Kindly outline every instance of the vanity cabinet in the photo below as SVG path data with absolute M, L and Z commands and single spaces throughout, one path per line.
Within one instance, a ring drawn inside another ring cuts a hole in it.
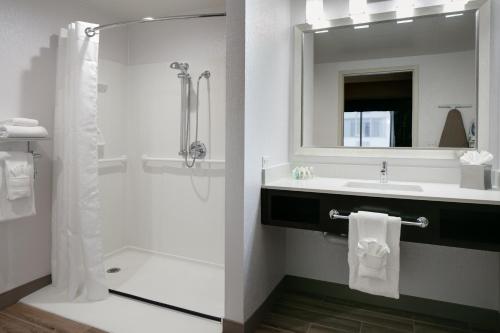
M 386 213 L 392 216 L 398 216 L 407 221 L 415 221 L 420 217 L 426 217 L 429 221 L 429 225 L 425 228 L 414 226 L 402 225 L 401 234 L 402 241 L 493 251 L 500 251 L 500 206 L 496 205 L 417 200 L 394 198 L 384 198 L 363 196 L 331 194 L 270 189 L 262 188 L 261 193 L 262 224 L 276 226 L 328 232 L 343 237 L 347 237 L 348 231 L 348 220 L 330 219 L 330 213 L 332 209 L 337 210 L 343 216 L 360 210 Z

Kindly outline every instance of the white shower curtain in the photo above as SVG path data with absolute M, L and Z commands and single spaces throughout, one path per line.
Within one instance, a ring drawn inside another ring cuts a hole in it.
M 99 210 L 97 131 L 97 80 L 99 35 L 89 38 L 85 35 L 84 29 L 95 25 L 77 21 L 61 31 L 58 48 L 56 105 L 54 131 L 53 207 L 52 220 L 52 277 L 54 286 L 65 293 L 69 299 L 97 300 L 104 299 L 108 294 L 105 279 Z

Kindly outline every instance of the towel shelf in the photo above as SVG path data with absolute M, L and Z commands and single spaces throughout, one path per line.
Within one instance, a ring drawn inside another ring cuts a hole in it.
M 0 143 L 23 142 L 40 141 L 46 141 L 52 139 L 49 137 L 9 137 L 7 138 L 0 138 Z
M 413 226 L 423 228 L 427 228 L 429 224 L 429 220 L 425 217 L 420 217 L 418 218 L 417 218 L 416 222 L 406 221 L 401 221 L 402 224 L 405 225 Z M 335 220 L 349 220 L 349 216 L 343 215 L 340 214 L 338 210 L 333 209 L 329 211 L 329 216 L 332 221 Z

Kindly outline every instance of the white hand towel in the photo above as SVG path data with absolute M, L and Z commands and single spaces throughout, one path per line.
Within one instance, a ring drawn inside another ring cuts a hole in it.
M 358 241 L 358 246 L 357 253 L 359 262 L 358 273 L 360 277 L 370 277 L 385 280 L 387 279 L 386 265 L 387 263 L 387 256 L 390 252 L 390 250 L 386 243 L 382 243 L 374 238 L 363 238 Z
M 0 122 L 0 125 L 10 125 L 15 126 L 34 127 L 39 125 L 39 124 L 38 120 L 34 119 L 25 118 L 21 118 L 17 117 L 19 118 L 11 118 Z
M 17 152 L 0 152 L 0 222 L 34 215 L 36 214 L 34 190 L 33 169 L 33 154 Z M 13 171 L 12 175 L 20 175 L 28 172 L 28 182 L 24 179 L 13 183 L 8 181 L 7 170 L 6 163 Z M 16 199 L 9 199 L 9 195 Z M 17 167 L 20 165 L 25 165 L 22 167 Z M 9 194 L 9 188 L 12 192 Z M 26 162 L 28 167 L 23 163 Z
M 34 138 L 43 138 L 48 137 L 48 132 L 44 127 L 40 126 L 31 127 L 19 126 L 4 125 L 0 125 L 0 138 L 17 138 L 21 137 Z
M 399 248 L 401 224 L 401 218 L 389 217 L 385 214 L 381 214 L 365 212 L 358 213 L 352 213 L 349 218 L 349 238 L 348 242 L 349 246 L 348 260 L 349 266 L 349 288 L 376 295 L 399 299 Z
M 4 160 L 5 166 L 5 175 L 7 191 L 7 200 L 16 200 L 22 198 L 26 198 L 32 196 L 32 188 L 33 168 L 29 161 L 29 154 L 24 154 L 11 158 Z

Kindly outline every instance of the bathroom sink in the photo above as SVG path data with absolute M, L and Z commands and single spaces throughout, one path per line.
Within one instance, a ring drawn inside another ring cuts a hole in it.
M 372 189 L 389 190 L 402 191 L 421 192 L 423 191 L 422 187 L 418 185 L 401 184 L 389 183 L 385 183 L 363 182 L 350 181 L 345 184 L 346 187 L 364 189 Z

